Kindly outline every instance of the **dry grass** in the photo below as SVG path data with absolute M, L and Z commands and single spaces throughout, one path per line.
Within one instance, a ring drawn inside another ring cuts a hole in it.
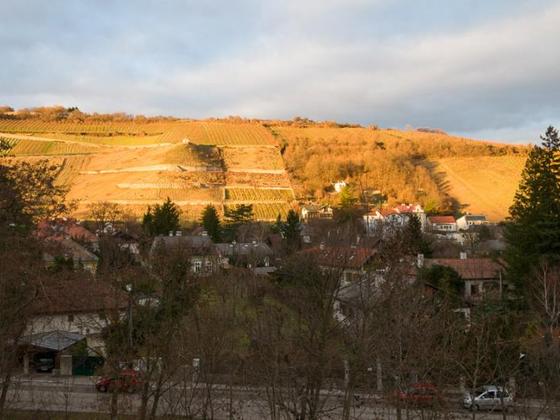
M 446 174 L 445 179 L 448 183 L 450 194 L 457 199 L 465 206 L 465 210 L 474 213 L 485 213 L 489 219 L 495 221 L 503 220 L 508 214 L 508 210 L 512 203 L 526 158 L 525 157 L 505 156 L 491 157 L 484 157 L 448 158 L 438 160 L 438 169 Z
M 256 169 L 270 169 L 274 170 L 279 169 L 284 169 L 284 163 L 278 149 L 277 148 L 263 147 L 246 147 L 242 148 L 234 147 L 223 147 L 221 150 L 224 163 L 227 169 L 233 170 Z

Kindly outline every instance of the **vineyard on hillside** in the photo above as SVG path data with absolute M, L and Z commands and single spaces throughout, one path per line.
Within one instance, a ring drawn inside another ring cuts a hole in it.
M 166 121 L 146 122 L 141 123 L 133 121 L 100 121 L 83 123 L 79 122 L 57 121 L 44 121 L 37 119 L 4 119 L 0 118 L 0 132 L 13 133 L 53 133 L 94 135 L 117 135 L 121 134 L 144 135 L 162 134 L 175 124 L 172 122 Z
M 254 202 L 263 201 L 278 201 L 289 202 L 294 200 L 295 198 L 292 190 L 287 188 L 285 189 L 277 189 L 255 188 L 227 187 L 225 191 L 225 200 Z
M 85 154 L 94 153 L 98 151 L 97 149 L 77 143 L 72 143 L 41 141 L 18 139 L 11 139 L 10 142 L 11 148 L 9 153 L 15 156 L 31 156 L 54 155 L 62 155 Z
M 287 203 L 282 203 L 252 203 L 253 215 L 256 220 L 271 221 L 275 221 L 279 215 L 284 219 L 285 219 L 289 210 L 293 208 L 293 206 Z M 226 205 L 226 208 L 231 207 Z M 233 205 L 232 208 L 236 208 Z
M 161 136 L 161 141 L 173 143 L 182 142 L 189 142 L 204 145 L 229 146 L 275 146 L 276 143 L 270 131 L 260 124 L 254 123 L 237 123 L 194 121 L 180 122 Z

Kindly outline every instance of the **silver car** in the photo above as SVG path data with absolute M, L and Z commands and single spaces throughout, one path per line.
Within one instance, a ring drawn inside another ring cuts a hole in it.
M 475 390 L 473 394 L 469 393 L 466 393 L 463 400 L 463 406 L 468 409 L 477 410 L 499 410 L 503 409 L 508 410 L 513 406 L 513 398 L 507 390 L 502 387 L 487 385 Z

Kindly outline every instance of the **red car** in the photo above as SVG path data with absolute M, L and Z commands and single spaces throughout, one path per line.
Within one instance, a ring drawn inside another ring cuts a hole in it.
M 144 382 L 138 372 L 132 369 L 127 369 L 120 372 L 118 375 L 101 377 L 96 383 L 96 389 L 100 392 L 111 392 L 115 391 L 122 392 L 134 392 L 140 389 Z
M 398 397 L 400 401 L 407 405 L 416 406 L 432 406 L 437 405 L 440 401 L 440 395 L 435 385 L 428 383 L 416 383 L 411 385 L 408 389 L 398 392 Z

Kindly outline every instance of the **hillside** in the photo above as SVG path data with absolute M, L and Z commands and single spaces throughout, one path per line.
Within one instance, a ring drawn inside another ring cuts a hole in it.
M 36 159 L 44 157 L 62 165 L 59 182 L 70 186 L 69 199 L 78 201 L 77 216 L 87 216 L 88 205 L 98 201 L 108 201 L 120 204 L 129 212 L 137 216 L 142 214 L 148 205 L 159 203 L 169 197 L 180 206 L 186 219 L 198 219 L 205 205 L 213 204 L 222 212 L 226 206 L 248 203 L 253 205 L 255 217 L 261 220 L 275 220 L 278 214 L 284 216 L 294 204 L 294 194 L 280 154 L 280 150 L 270 131 L 260 124 L 234 124 L 215 122 L 172 121 L 143 123 L 116 122 L 92 123 L 42 122 L 34 119 L 16 120 L 0 120 L 0 135 L 12 144 L 11 154 L 17 159 Z
M 272 124 L 271 128 L 283 146 L 283 155 L 295 189 L 299 196 L 336 202 L 336 195 L 332 194 L 332 183 L 337 180 L 345 180 L 352 188 L 354 193 L 359 200 L 382 201 L 391 204 L 402 202 L 420 202 L 428 211 L 451 212 L 483 212 L 496 221 L 504 219 L 512 200 L 528 150 L 527 146 L 517 146 L 472 140 L 434 132 L 402 131 L 387 129 L 352 127 L 335 127 L 312 125 L 301 127 Z
M 62 165 L 58 181 L 70 187 L 69 198 L 79 202 L 77 216 L 86 216 L 89 203 L 104 201 L 119 203 L 135 215 L 143 213 L 147 205 L 155 204 L 169 197 L 180 205 L 186 219 L 197 219 L 206 204 L 215 204 L 222 213 L 225 207 L 245 203 L 253 203 L 256 219 L 273 220 L 296 205 L 296 199 L 336 202 L 337 198 L 332 192 L 332 182 L 345 179 L 361 202 L 420 202 L 431 211 L 452 211 L 465 210 L 485 213 L 493 220 L 503 219 L 511 202 L 527 152 L 525 147 L 473 141 L 440 133 L 339 126 L 329 123 L 266 121 L 262 122 L 237 119 L 196 121 L 190 120 L 125 118 L 118 120 L 87 115 L 79 120 L 48 120 L 28 115 L 24 118 L 0 116 L 0 135 L 12 144 L 11 154 L 17 159 L 47 158 Z

